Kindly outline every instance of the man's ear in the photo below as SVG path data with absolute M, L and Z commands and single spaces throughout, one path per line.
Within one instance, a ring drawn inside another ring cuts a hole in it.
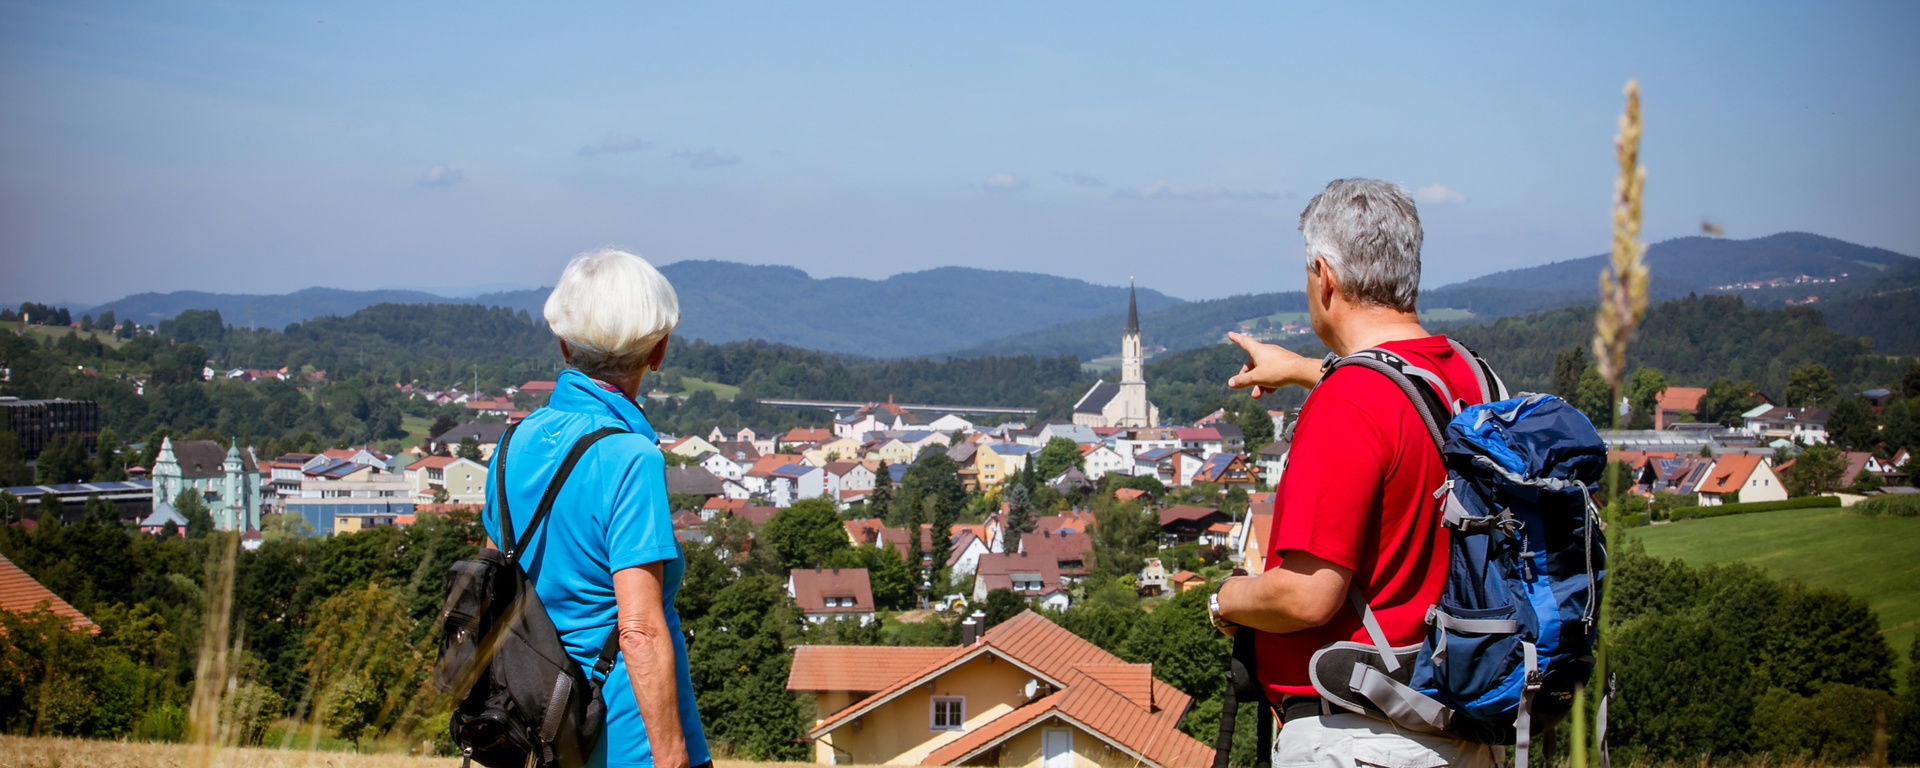
M 1342 287 L 1338 276 L 1324 258 L 1316 257 L 1315 261 L 1318 279 L 1320 283 L 1318 292 L 1315 296 L 1309 297 L 1309 300 L 1319 302 L 1323 308 L 1331 307 L 1334 297 L 1339 296 Z

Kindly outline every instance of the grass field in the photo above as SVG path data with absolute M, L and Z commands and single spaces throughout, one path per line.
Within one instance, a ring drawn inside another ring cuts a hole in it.
M 26 335 L 38 341 L 45 339 L 58 339 L 71 332 L 84 337 L 91 336 L 111 348 L 118 348 L 127 342 L 115 337 L 110 333 L 99 331 L 84 332 L 69 327 L 36 325 L 26 328 Z M 21 323 L 17 321 L 0 321 L 0 332 L 17 333 Z
M 1837 508 L 1765 512 L 1686 521 L 1632 530 L 1626 534 L 1644 545 L 1649 554 L 1695 564 L 1742 562 L 1756 566 L 1775 578 L 1799 580 L 1810 585 L 1846 592 L 1866 600 L 1879 615 L 1885 634 L 1902 665 L 1920 622 L 1920 519 L 1868 518 Z
M 160 743 L 96 741 L 73 739 L 0 736 L 0 768 L 441 768 L 460 765 L 460 757 L 417 757 L 398 754 L 359 754 L 344 752 L 283 750 L 260 748 L 225 748 L 203 755 L 190 745 Z M 756 763 L 716 759 L 715 768 L 747 768 L 806 765 L 795 763 Z
M 680 380 L 682 384 L 681 390 L 674 394 L 684 397 L 697 391 L 704 390 L 712 391 L 717 398 L 723 400 L 731 400 L 739 393 L 739 387 L 716 382 L 710 382 L 693 376 L 682 376 Z

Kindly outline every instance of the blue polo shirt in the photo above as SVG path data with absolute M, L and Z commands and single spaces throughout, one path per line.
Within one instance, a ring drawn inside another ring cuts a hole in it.
M 549 516 L 521 559 L 568 651 L 588 674 L 615 623 L 617 611 L 611 573 L 653 562 L 663 562 L 665 619 L 674 647 L 680 721 L 691 765 L 711 758 L 693 696 L 684 638 L 673 602 L 685 568 L 672 528 L 659 439 L 638 406 L 576 371 L 566 369 L 558 377 L 548 405 L 530 414 L 514 431 L 505 450 L 506 486 L 515 538 L 528 526 L 548 483 L 575 441 L 589 433 L 610 425 L 630 432 L 603 438 L 581 458 L 558 496 Z M 587 766 L 652 766 L 649 741 L 621 654 L 601 690 L 607 713 L 601 744 Z M 495 542 L 504 541 L 498 522 L 495 481 L 490 472 L 482 525 Z

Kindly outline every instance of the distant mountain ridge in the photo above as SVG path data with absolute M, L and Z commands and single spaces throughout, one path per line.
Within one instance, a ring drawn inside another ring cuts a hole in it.
M 1003 336 L 1125 309 L 1128 289 L 1043 274 L 947 267 L 894 275 L 881 280 L 842 277 L 814 278 L 798 268 L 713 261 L 680 261 L 660 267 L 680 296 L 682 319 L 680 335 L 716 342 L 759 339 L 820 350 L 883 357 L 907 357 L 959 348 L 981 339 Z M 221 294 L 193 291 L 139 294 L 87 309 L 94 315 L 110 310 L 118 317 L 152 325 L 188 309 L 217 309 L 229 326 L 277 329 L 318 316 L 344 316 L 376 304 L 476 304 L 521 310 L 538 319 L 550 288 L 484 294 L 465 300 L 416 291 L 357 291 L 311 288 L 284 295 Z M 1179 304 L 1180 300 L 1143 287 L 1137 294 L 1141 310 L 1148 313 Z
M 1817 278 L 1847 275 L 1842 281 L 1728 290 L 1760 306 L 1784 306 L 1786 301 L 1829 296 L 1845 299 L 1850 305 L 1833 307 L 1835 331 L 1876 339 L 1880 351 L 1897 354 L 1920 354 L 1920 289 L 1920 259 L 1890 251 L 1806 233 L 1788 232 L 1747 240 L 1683 237 L 1650 245 L 1645 256 L 1651 273 L 1649 292 L 1652 302 L 1710 291 L 1715 287 L 1806 275 Z M 1491 274 L 1420 292 L 1420 310 L 1462 309 L 1483 320 L 1596 301 L 1599 275 L 1611 258 L 1604 254 Z M 1219 343 L 1237 321 L 1282 312 L 1304 312 L 1304 296 L 1298 291 L 1247 295 L 1178 305 L 1141 318 L 1145 344 L 1177 351 Z M 1112 354 L 1118 349 L 1117 320 L 1109 317 L 1074 321 L 975 344 L 953 352 L 962 356 L 1020 353 L 1073 354 L 1085 359 Z M 1861 311 L 1851 304 L 1858 300 L 1877 311 Z

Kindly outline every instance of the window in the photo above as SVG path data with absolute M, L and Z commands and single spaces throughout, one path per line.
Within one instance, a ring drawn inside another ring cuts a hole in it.
M 965 718 L 965 697 L 945 696 L 932 697 L 930 725 L 930 730 L 962 730 Z

